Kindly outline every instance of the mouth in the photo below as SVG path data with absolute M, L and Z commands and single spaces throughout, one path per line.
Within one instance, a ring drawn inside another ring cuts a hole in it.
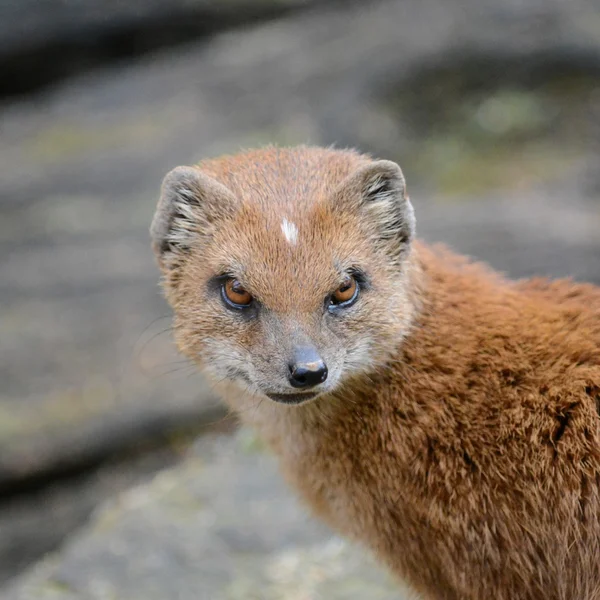
M 303 393 L 266 393 L 265 395 L 270 399 L 276 402 L 284 404 L 293 405 L 298 405 L 315 398 L 320 394 L 317 392 L 305 392 Z

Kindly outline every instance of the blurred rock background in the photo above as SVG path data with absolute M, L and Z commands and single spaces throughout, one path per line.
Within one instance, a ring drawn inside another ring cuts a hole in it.
M 194 370 L 175 353 L 169 333 L 169 310 L 160 295 L 147 233 L 162 176 L 173 166 L 267 142 L 352 145 L 402 164 L 417 214 L 420 235 L 485 260 L 514 277 L 536 274 L 600 281 L 600 11 L 595 0 L 382 0 L 366 2 L 347 0 L 144 0 L 92 2 L 85 0 L 0 0 L 0 317 L 0 596 L 10 598 L 224 599 L 403 598 L 380 571 L 317 524 L 309 523 L 276 477 L 272 460 L 244 433 L 231 434 L 234 426 Z

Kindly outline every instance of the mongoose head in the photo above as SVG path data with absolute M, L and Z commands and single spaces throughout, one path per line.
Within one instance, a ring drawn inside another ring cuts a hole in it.
M 352 378 L 365 375 L 386 361 L 410 328 L 414 308 L 411 293 L 411 245 L 416 224 L 400 167 L 391 161 L 375 160 L 355 152 L 303 147 L 285 149 L 272 147 L 205 161 L 194 167 L 177 167 L 164 178 L 162 193 L 151 229 L 153 247 L 164 278 L 162 283 L 175 313 L 175 337 L 180 348 L 214 383 L 225 382 L 240 387 L 240 395 L 261 397 L 288 404 L 298 404 L 325 394 L 335 394 Z

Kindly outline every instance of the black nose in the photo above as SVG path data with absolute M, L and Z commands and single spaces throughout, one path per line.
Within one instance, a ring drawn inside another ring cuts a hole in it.
M 327 380 L 328 368 L 322 360 L 316 363 L 298 364 L 289 364 L 290 374 L 289 380 L 292 386 L 296 388 L 304 388 L 313 387 Z
M 302 349 L 296 351 L 294 360 L 289 365 L 289 380 L 291 385 L 296 388 L 304 388 L 313 387 L 323 382 L 327 379 L 328 371 L 327 366 L 314 349 Z

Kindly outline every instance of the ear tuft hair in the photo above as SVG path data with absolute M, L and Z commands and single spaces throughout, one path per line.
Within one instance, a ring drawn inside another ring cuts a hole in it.
M 197 168 L 180 166 L 170 171 L 163 180 L 161 195 L 150 230 L 153 248 L 160 266 L 166 268 L 168 259 L 186 254 L 196 239 L 201 235 L 211 235 L 217 220 L 233 212 L 235 202 L 233 194 L 224 186 Z
M 373 232 L 377 245 L 384 244 L 386 253 L 394 258 L 402 258 L 408 249 L 415 234 L 415 222 L 414 211 L 406 192 L 405 180 L 400 168 L 396 163 L 386 160 L 378 160 L 361 167 L 342 184 L 341 193 L 354 199 L 354 209 L 362 212 L 362 218 Z
M 364 178 L 365 185 L 364 196 L 365 201 L 387 201 L 393 196 L 397 194 L 404 196 L 405 190 L 405 181 L 402 173 L 398 165 L 392 161 L 380 160 L 369 165 L 364 170 L 362 174 Z

